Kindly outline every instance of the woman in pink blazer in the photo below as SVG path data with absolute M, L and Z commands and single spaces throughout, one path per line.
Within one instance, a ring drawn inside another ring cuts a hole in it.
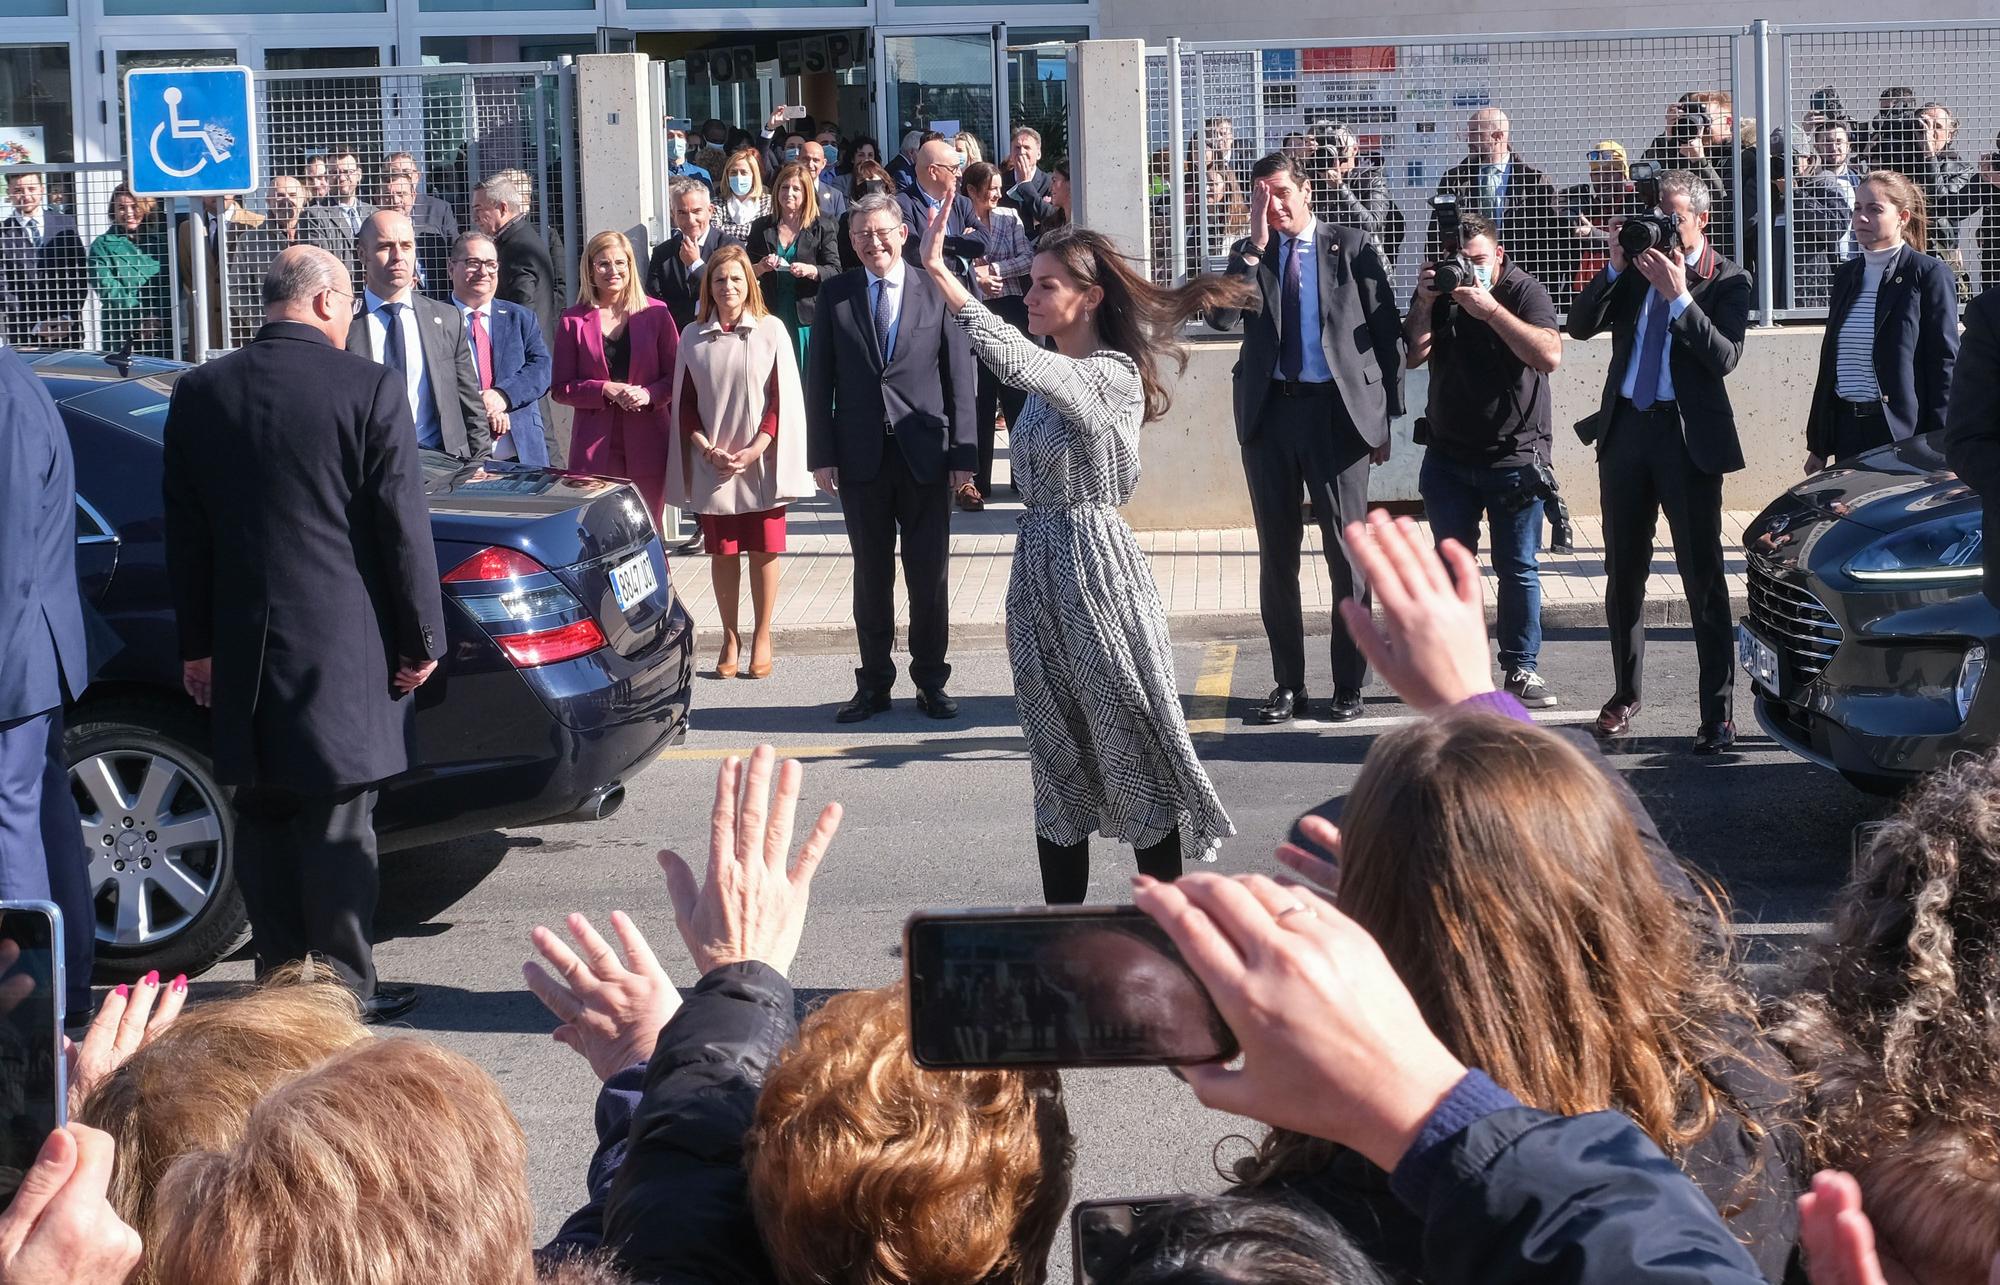
M 666 304 L 645 294 L 631 244 L 621 231 L 602 231 L 591 238 L 586 249 L 577 305 L 562 313 L 553 352 L 553 397 L 575 411 L 569 467 L 576 471 L 633 480 L 637 486 L 657 527 L 661 522 L 679 334 Z

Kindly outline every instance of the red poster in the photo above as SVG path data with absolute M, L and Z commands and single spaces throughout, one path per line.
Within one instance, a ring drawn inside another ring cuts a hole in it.
M 1397 50 L 1394 45 L 1309 48 L 1301 50 L 1301 70 L 1305 72 L 1391 72 L 1395 70 Z

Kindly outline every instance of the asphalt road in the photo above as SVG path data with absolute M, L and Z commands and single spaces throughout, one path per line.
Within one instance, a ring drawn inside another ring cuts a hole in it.
M 384 978 L 418 982 L 424 997 L 408 1026 L 474 1058 L 502 1082 L 529 1137 L 539 1234 L 548 1235 L 582 1198 L 595 1082 L 583 1060 L 548 1038 L 554 1023 L 519 982 L 531 927 L 580 909 L 602 924 L 615 907 L 635 914 L 679 984 L 694 983 L 653 854 L 664 845 L 700 853 L 717 760 L 767 741 L 807 762 L 804 817 L 832 798 L 845 804 L 846 820 L 816 884 L 813 911 L 792 979 L 806 995 L 885 984 L 898 976 L 901 921 L 917 907 L 1039 902 L 1028 775 L 1003 651 L 955 655 L 959 719 L 937 723 L 916 712 L 905 685 L 892 712 L 854 728 L 834 725 L 831 713 L 853 690 L 849 657 L 780 655 L 776 675 L 762 682 L 699 678 L 691 737 L 632 781 L 624 809 L 604 823 L 550 825 L 424 848 L 385 859 L 378 965 Z M 1738 753 L 1705 761 L 1686 752 L 1696 726 L 1693 650 L 1684 630 L 1656 630 L 1648 654 L 1648 709 L 1614 755 L 1680 854 L 1719 880 L 1762 959 L 1820 921 L 1849 864 L 1851 827 L 1887 808 L 1763 739 L 1744 708 Z M 1386 691 L 1370 691 L 1367 716 L 1357 724 L 1248 727 L 1241 720 L 1270 685 L 1265 645 L 1261 639 L 1180 646 L 1177 669 L 1200 752 L 1238 829 L 1217 868 L 1277 871 L 1271 849 L 1300 813 L 1349 789 L 1375 733 L 1409 715 Z M 1071 1073 L 1065 1077 L 1078 1144 L 1076 1198 L 1218 1189 L 1216 1162 L 1245 1153 L 1257 1127 L 1206 1111 L 1164 1070 Z M 1608 660 L 1601 630 L 1550 636 L 1541 669 L 1565 703 L 1545 718 L 1585 723 L 1605 697 Z M 1131 858 L 1100 839 L 1093 888 L 1099 898 L 1122 897 Z M 196 994 L 249 976 L 240 958 L 201 979 Z M 1313 691 L 1330 694 L 1324 640 L 1315 640 Z M 1055 1280 L 1067 1279 L 1067 1245 L 1058 1245 Z

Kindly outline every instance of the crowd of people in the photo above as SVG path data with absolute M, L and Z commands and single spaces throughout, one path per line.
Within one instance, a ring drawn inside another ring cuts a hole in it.
M 1746 984 L 1718 895 L 1677 860 L 1640 801 L 1584 735 L 1540 727 L 1490 679 L 1477 567 L 1467 551 L 1379 513 L 1345 531 L 1377 592 L 1380 618 L 1350 612 L 1362 648 L 1421 718 L 1376 740 L 1336 824 L 1308 814 L 1276 855 L 1295 877 L 1134 877 L 1132 898 L 1169 936 L 1237 1038 L 1241 1061 L 1177 1067 L 1223 1138 L 1247 1116 L 1270 1130 L 1223 1194 L 1157 1193 L 1140 1223 L 1090 1265 L 1099 1285 L 1540 1281 L 1977 1285 L 2000 1267 L 2000 1186 L 1993 1174 L 2000 936 L 2000 755 L 1960 761 L 1912 793 L 1857 861 L 1829 927 L 1760 1003 Z M 487 1281 L 964 1285 L 1043 1281 L 1089 1134 L 1074 1131 L 1056 1071 L 920 1069 L 902 983 L 839 995 L 799 1020 L 788 973 L 805 933 L 813 878 L 839 845 L 840 804 L 803 818 L 804 769 L 764 748 L 720 766 L 705 860 L 661 854 L 665 895 L 694 972 L 678 990 L 634 913 L 612 912 L 608 937 L 583 914 L 535 931 L 524 980 L 601 1082 L 586 1189 L 554 1238 L 535 1246 L 524 1135 L 491 1073 L 417 1036 L 370 1033 L 352 991 L 311 960 L 274 971 L 243 995 L 187 1008 L 185 980 L 150 977 L 111 992 L 72 1052 L 72 1123 L 49 1138 L 0 1221 L 0 1281 L 12 1284 Z

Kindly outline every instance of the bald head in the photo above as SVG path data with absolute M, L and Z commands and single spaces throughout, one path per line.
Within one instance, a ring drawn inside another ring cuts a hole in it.
M 940 139 L 934 139 L 922 144 L 918 151 L 916 161 L 916 177 L 926 192 L 934 198 L 942 196 L 957 171 L 958 152 L 950 142 Z
M 363 222 L 356 242 L 368 290 L 384 301 L 402 301 L 412 288 L 417 270 L 415 235 L 412 222 L 405 214 L 391 210 L 380 210 Z
M 326 250 L 313 245 L 294 245 L 282 251 L 273 261 L 264 278 L 262 290 L 267 322 L 295 322 L 313 327 L 337 347 L 344 346 L 352 309 L 351 277 L 345 264 Z
M 1510 153 L 1511 124 L 1506 113 L 1498 108 L 1488 107 L 1475 112 L 1468 122 L 1468 150 L 1474 160 L 1487 164 L 1503 164 Z

